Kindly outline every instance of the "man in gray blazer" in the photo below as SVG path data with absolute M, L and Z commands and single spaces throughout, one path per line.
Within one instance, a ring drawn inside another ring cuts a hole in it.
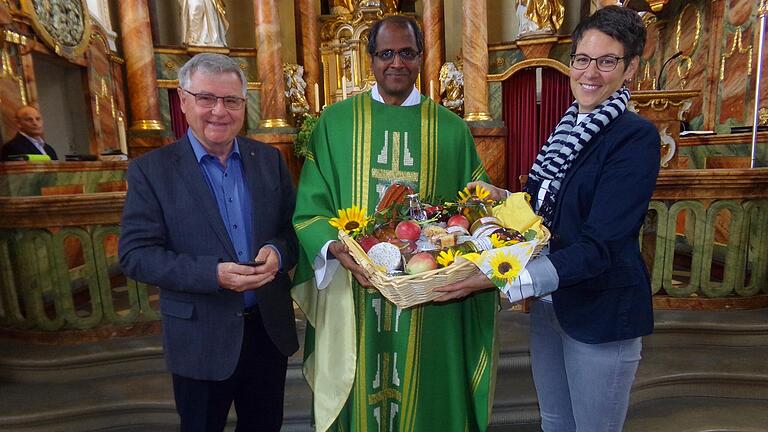
M 291 222 L 295 199 L 290 174 L 278 151 L 268 145 L 237 136 L 245 117 L 246 79 L 238 64 L 225 55 L 197 54 L 179 70 L 179 97 L 190 129 L 179 141 L 151 152 L 131 162 L 127 171 L 128 191 L 123 213 L 119 248 L 120 262 L 127 276 L 159 287 L 166 363 L 172 374 L 174 393 L 182 431 L 222 431 L 233 400 L 237 414 L 237 431 L 278 431 L 281 427 L 287 358 L 298 349 L 288 272 L 297 261 L 297 245 Z

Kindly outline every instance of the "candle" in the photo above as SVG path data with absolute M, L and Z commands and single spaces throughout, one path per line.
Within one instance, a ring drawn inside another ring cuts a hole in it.
M 429 85 L 429 97 L 433 100 L 435 100 L 434 85 L 434 80 L 430 80 Z
M 119 141 L 120 149 L 123 154 L 128 155 L 128 150 L 126 137 L 125 124 L 122 114 L 120 114 L 117 118 L 118 135 Z
M 345 100 L 347 97 L 346 78 L 346 76 L 343 76 L 342 79 L 342 100 Z
M 319 84 L 315 82 L 314 87 L 314 98 L 315 112 L 318 113 L 320 112 L 320 107 L 319 88 Z

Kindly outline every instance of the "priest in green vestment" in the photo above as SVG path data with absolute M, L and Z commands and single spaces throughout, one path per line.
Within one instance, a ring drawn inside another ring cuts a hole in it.
M 293 221 L 303 252 L 295 276 L 294 298 L 307 317 L 304 372 L 314 394 L 313 411 L 317 431 L 486 431 L 492 406 L 496 350 L 494 339 L 499 294 L 494 290 L 483 290 L 457 301 L 425 304 L 400 310 L 373 288 L 340 242 L 337 231 L 328 222 L 341 209 L 357 206 L 367 208 L 369 216 L 387 187 L 396 182 L 410 185 L 423 199 L 452 198 L 470 181 L 487 178 L 466 123 L 447 109 L 420 95 L 414 85 L 420 70 L 423 37 L 415 21 L 402 16 L 392 16 L 371 26 L 368 49 L 377 83 L 369 92 L 361 93 L 325 109 L 313 133 L 299 183 L 296 209 Z

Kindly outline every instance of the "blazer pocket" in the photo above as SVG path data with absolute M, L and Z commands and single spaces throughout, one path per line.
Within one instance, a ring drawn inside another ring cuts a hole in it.
M 178 318 L 186 319 L 190 319 L 192 317 L 194 309 L 194 304 L 161 298 L 160 304 L 161 314 Z

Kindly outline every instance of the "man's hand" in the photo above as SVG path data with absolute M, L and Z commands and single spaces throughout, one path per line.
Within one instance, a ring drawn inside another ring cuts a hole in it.
M 488 183 L 481 181 L 475 181 L 467 184 L 467 189 L 472 192 L 479 186 L 489 191 L 490 193 L 489 198 L 495 201 L 500 201 L 506 199 L 509 193 L 507 190 L 500 188 L 494 186 Z
M 220 263 L 217 267 L 217 277 L 219 285 L 223 288 L 239 292 L 260 288 L 273 280 L 279 269 L 279 259 L 277 254 L 272 247 L 265 246 L 260 249 L 254 261 L 264 263 L 254 267 L 245 265 L 241 265 L 233 262 Z
M 339 262 L 343 267 L 349 270 L 361 286 L 366 287 L 372 287 L 373 285 L 368 279 L 362 267 L 355 262 L 354 258 L 350 255 L 347 247 L 340 241 L 333 241 L 328 245 L 328 250 Z
M 440 292 L 445 293 L 432 301 L 437 302 L 444 302 L 463 298 L 478 291 L 482 291 L 491 288 L 495 288 L 492 282 L 478 269 L 475 274 L 464 280 L 438 288 L 434 289 L 435 292 Z

